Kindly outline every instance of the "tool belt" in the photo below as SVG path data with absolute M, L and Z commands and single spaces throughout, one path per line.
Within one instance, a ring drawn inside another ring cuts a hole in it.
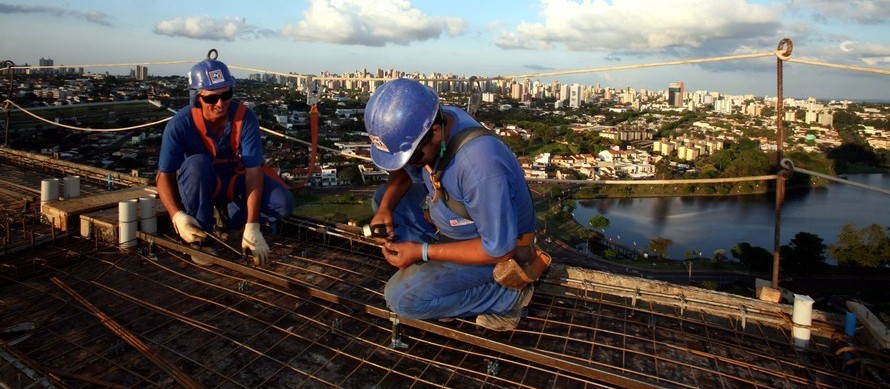
M 521 235 L 517 242 L 517 246 L 513 258 L 497 263 L 493 271 L 494 278 L 497 283 L 507 288 L 519 290 L 538 279 L 541 275 L 549 266 L 551 262 L 551 256 L 537 247 L 533 242 L 534 238 L 534 233 L 526 233 Z

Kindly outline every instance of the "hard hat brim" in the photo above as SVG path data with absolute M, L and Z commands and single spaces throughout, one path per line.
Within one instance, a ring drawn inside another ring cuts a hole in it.
M 402 152 L 390 153 L 385 152 L 373 147 L 371 149 L 371 156 L 374 163 L 380 168 L 387 171 L 394 171 L 403 168 L 406 164 L 416 148 L 416 146 L 410 150 Z

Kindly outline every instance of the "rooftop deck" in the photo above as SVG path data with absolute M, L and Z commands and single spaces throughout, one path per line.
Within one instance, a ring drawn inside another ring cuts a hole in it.
M 0 169 L 4 182 L 0 198 L 4 244 L 0 256 L 0 383 L 13 387 L 211 387 L 215 388 L 294 387 L 599 387 L 810 388 L 885 387 L 888 383 L 888 356 L 858 348 L 843 349 L 853 354 L 837 355 L 842 324 L 839 315 L 814 311 L 811 342 L 804 348 L 794 346 L 789 306 L 683 286 L 555 264 L 540 282 L 519 328 L 501 334 L 485 330 L 465 319 L 448 322 L 407 320 L 392 316 L 385 306 L 381 291 L 394 269 L 384 261 L 377 246 L 350 227 L 291 218 L 269 239 L 274 263 L 264 268 L 255 267 L 235 254 L 205 257 L 216 265 L 202 268 L 190 261 L 189 254 L 203 255 L 179 244 L 163 219 L 158 235 L 140 234 L 140 244 L 131 251 L 53 227 L 40 217 L 33 197 L 41 178 L 61 174 L 64 170 L 42 173 L 2 163 Z M 84 183 L 83 196 L 99 195 L 106 190 L 101 184 Z

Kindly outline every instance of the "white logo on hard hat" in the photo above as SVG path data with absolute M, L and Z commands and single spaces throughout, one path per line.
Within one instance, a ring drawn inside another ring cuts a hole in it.
M 208 73 L 211 85 L 214 84 L 225 81 L 224 76 L 221 70 L 217 69 L 218 70 L 213 70 L 209 72 Z
M 449 224 L 453 227 L 458 227 L 467 225 L 474 224 L 473 220 L 461 218 L 460 217 L 458 218 L 449 220 Z
M 374 146 L 375 147 L 384 152 L 388 153 L 390 152 L 379 136 L 371 135 L 369 137 L 371 141 Z

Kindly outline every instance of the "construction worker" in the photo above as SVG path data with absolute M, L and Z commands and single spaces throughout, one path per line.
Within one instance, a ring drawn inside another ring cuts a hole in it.
M 186 243 L 212 245 L 207 233 L 227 234 L 230 229 L 243 229 L 241 247 L 251 251 L 257 264 L 266 264 L 268 257 L 269 247 L 260 229 L 260 224 L 281 219 L 290 214 L 294 207 L 293 195 L 281 179 L 265 166 L 257 116 L 242 103 L 233 99 L 235 80 L 224 62 L 208 58 L 194 65 L 188 73 L 190 105 L 178 111 L 168 123 L 163 134 L 157 179 L 157 188 L 161 201 L 172 218 L 175 229 Z M 196 263 L 206 265 L 210 263 L 193 257 Z
M 533 294 L 532 283 L 520 289 L 507 288 L 496 282 L 493 276 L 495 265 L 513 257 L 517 250 L 519 236 L 529 237 L 536 230 L 536 216 L 523 171 L 511 150 L 496 136 L 481 136 L 470 140 L 447 161 L 442 160 L 450 141 L 463 132 L 483 127 L 459 107 L 439 106 L 439 98 L 433 90 L 414 80 L 396 79 L 382 85 L 374 92 L 366 106 L 364 121 L 372 143 L 371 156 L 375 164 L 390 173 L 386 187 L 374 196 L 375 213 L 371 221 L 372 226 L 386 226 L 387 238 L 382 251 L 387 261 L 399 269 L 386 284 L 384 295 L 388 307 L 399 316 L 417 319 L 440 319 L 476 317 L 476 324 L 499 332 L 516 327 Z M 422 184 L 413 183 L 405 167 L 422 167 Z M 445 197 L 451 198 L 459 204 L 451 205 Z M 453 208 L 463 208 L 464 217 Z

